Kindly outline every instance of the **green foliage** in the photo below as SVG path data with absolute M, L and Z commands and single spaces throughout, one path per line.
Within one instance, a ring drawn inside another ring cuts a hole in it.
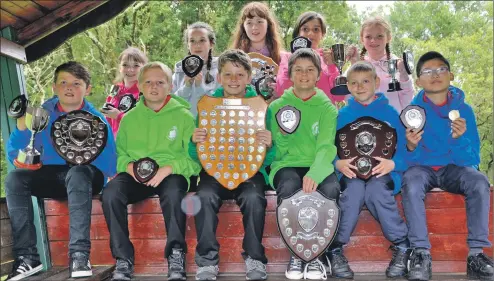
M 98 107 L 103 105 L 107 92 L 116 74 L 119 53 L 129 45 L 137 46 L 145 51 L 151 60 L 158 60 L 173 68 L 174 64 L 186 55 L 183 39 L 183 32 L 187 25 L 197 21 L 208 22 L 216 32 L 217 40 L 214 53 L 218 55 L 230 45 L 230 41 L 236 25 L 238 14 L 247 1 L 176 1 L 141 1 L 137 2 L 115 18 L 104 24 L 73 37 L 47 56 L 26 66 L 25 71 L 28 92 L 32 100 L 41 103 L 52 95 L 51 87 L 53 71 L 56 66 L 67 60 L 77 60 L 88 66 L 91 72 L 93 89 L 92 94 L 88 99 Z M 394 1 L 388 10 L 383 8 L 376 10 L 391 22 L 393 38 L 391 46 L 393 53 L 399 54 L 406 49 L 412 50 L 417 58 L 425 51 L 434 50 L 441 52 L 450 60 L 455 78 L 454 84 L 465 91 L 467 101 L 473 108 L 477 117 L 478 128 L 482 144 L 481 153 L 481 170 L 489 175 L 489 179 L 493 180 L 492 126 L 493 118 L 492 102 L 493 88 L 493 3 L 489 1 Z M 323 42 L 323 47 L 340 41 L 349 44 L 359 44 L 360 22 L 370 14 L 366 12 L 359 14 L 354 8 L 349 6 L 343 1 L 295 1 L 267 0 L 279 22 L 285 49 L 289 48 L 289 43 L 292 39 L 292 30 L 298 16 L 305 11 L 317 11 L 325 16 L 328 26 L 327 34 Z M 6 172 L 5 157 L 2 158 L 2 184 Z

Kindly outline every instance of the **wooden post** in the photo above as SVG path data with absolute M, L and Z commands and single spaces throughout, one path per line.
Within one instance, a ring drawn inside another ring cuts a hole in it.
M 1 55 L 0 58 L 1 79 L 0 84 L 0 119 L 2 127 L 1 131 L 5 146 L 11 133 L 15 128 L 16 124 L 14 120 L 7 117 L 7 108 L 13 99 L 19 95 L 24 93 L 27 98 L 25 78 L 23 71 L 23 65 L 10 57 Z M 33 208 L 34 212 L 34 223 L 36 228 L 37 242 L 37 248 L 45 271 L 51 267 L 51 261 L 47 236 L 46 223 L 42 201 L 36 197 L 32 197 Z M 14 29 L 7 27 L 1 30 L 0 36 L 10 41 L 15 42 L 16 37 Z M 14 166 L 8 162 L 8 171 L 14 170 Z

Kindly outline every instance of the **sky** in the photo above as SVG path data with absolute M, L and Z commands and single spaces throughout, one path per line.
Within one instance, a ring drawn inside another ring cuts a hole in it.
M 360 13 L 364 11 L 368 8 L 372 8 L 370 9 L 372 10 L 376 8 L 380 5 L 389 5 L 393 3 L 395 1 L 346 1 L 350 6 L 353 5 L 354 5 L 359 13 Z

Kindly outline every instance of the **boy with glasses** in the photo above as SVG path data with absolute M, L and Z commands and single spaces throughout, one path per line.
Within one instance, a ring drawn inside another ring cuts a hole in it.
M 482 248 L 492 246 L 488 239 L 489 229 L 490 190 L 487 177 L 477 170 L 480 160 L 480 142 L 473 110 L 464 100 L 465 96 L 464 92 L 450 84 L 454 77 L 447 59 L 437 52 L 428 52 L 421 57 L 417 64 L 417 85 L 423 88 L 413 100 L 411 104 L 421 106 L 425 111 L 427 120 L 423 129 L 420 133 L 409 128 L 406 132 L 409 167 L 403 178 L 403 206 L 409 230 L 408 236 L 413 252 L 410 258 L 408 280 L 431 280 L 432 261 L 426 221 L 424 201 L 426 193 L 434 187 L 439 187 L 448 192 L 465 195 L 466 201 L 468 236 L 467 241 L 469 248 L 467 263 L 467 273 L 470 278 L 485 280 L 492 280 L 494 271 L 492 259 L 485 255 Z

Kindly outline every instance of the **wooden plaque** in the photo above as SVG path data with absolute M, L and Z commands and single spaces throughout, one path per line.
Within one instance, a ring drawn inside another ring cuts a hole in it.
M 258 143 L 256 139 L 256 131 L 266 129 L 265 122 L 267 104 L 260 95 L 252 98 L 216 98 L 205 95 L 198 101 L 198 128 L 207 129 L 206 141 L 202 143 L 197 143 L 197 153 L 202 166 L 207 173 L 212 176 L 227 189 L 232 190 L 238 187 L 238 185 L 255 175 L 262 166 L 266 153 L 267 147 Z
M 391 159 L 396 151 L 397 143 L 397 137 L 396 130 L 384 122 L 368 116 L 364 116 L 359 118 L 343 127 L 336 132 L 336 146 L 339 159 L 349 159 L 356 156 L 356 158 L 351 164 L 357 167 L 356 175 L 360 178 L 366 180 L 372 176 L 371 169 L 378 165 L 378 161 L 374 157 L 379 157 L 387 159 Z

